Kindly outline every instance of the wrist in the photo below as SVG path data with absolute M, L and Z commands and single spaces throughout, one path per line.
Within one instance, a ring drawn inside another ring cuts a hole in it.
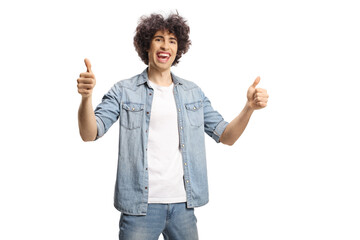
M 247 101 L 245 106 L 244 109 L 246 112 L 250 112 L 250 113 L 254 112 L 255 109 L 252 107 L 249 101 Z
M 90 105 L 88 106 L 92 105 L 92 96 L 90 95 L 86 96 L 82 96 L 81 103 L 82 106 L 86 106 Z
M 82 101 L 84 102 L 93 100 L 92 99 L 92 94 L 88 94 L 90 95 L 82 95 Z

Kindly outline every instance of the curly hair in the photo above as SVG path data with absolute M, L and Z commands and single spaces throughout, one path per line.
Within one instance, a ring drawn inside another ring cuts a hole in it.
M 153 37 L 156 32 L 160 30 L 161 31 L 167 30 L 171 33 L 175 35 L 177 39 L 178 45 L 177 53 L 174 61 L 171 66 L 174 66 L 179 63 L 179 59 L 187 52 L 191 44 L 189 36 L 190 29 L 186 22 L 186 20 L 178 14 L 170 14 L 166 19 L 160 14 L 152 14 L 149 16 L 142 16 L 136 29 L 134 39 L 134 45 L 137 52 L 142 61 L 147 65 L 149 64 L 148 52 Z

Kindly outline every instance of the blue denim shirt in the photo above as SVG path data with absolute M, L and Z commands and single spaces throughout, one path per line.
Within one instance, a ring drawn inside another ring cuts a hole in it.
M 147 68 L 142 73 L 131 78 L 117 82 L 103 98 L 95 110 L 97 126 L 97 139 L 104 135 L 115 121 L 119 118 L 119 145 L 117 174 L 114 197 L 114 207 L 124 213 L 132 215 L 146 215 L 148 203 L 148 167 L 147 157 L 148 131 L 154 90 L 150 87 L 147 72 Z M 187 205 L 188 208 L 198 207 L 208 203 L 208 186 L 204 131 L 217 142 L 228 124 L 217 111 L 213 109 L 210 102 L 199 87 L 192 82 L 180 78 L 171 73 L 174 86 L 174 96 L 178 113 L 178 124 L 180 148 L 182 154 Z M 166 148 L 166 141 L 163 146 Z

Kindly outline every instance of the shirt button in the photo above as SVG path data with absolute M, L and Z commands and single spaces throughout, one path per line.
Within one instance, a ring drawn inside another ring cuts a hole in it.
M 197 107 L 192 108 L 195 110 L 196 108 Z
M 182 125 L 180 128 L 181 129 L 183 129 Z
M 184 144 L 182 144 L 182 148 L 184 148 Z
M 178 110 L 180 113 L 180 108 Z
M 136 108 L 132 108 L 132 111 L 136 110 L 134 109 Z
M 186 183 L 189 183 L 189 180 L 186 180 Z
M 149 114 L 149 112 L 146 113 Z
M 145 189 L 148 189 L 148 187 L 145 187 Z
M 152 94 L 153 93 L 149 93 L 150 97 Z
M 187 164 L 185 161 L 184 165 L 186 166 Z

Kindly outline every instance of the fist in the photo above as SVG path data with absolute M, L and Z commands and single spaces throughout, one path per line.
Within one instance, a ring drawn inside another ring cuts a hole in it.
M 256 87 L 260 81 L 260 77 L 257 77 L 254 82 L 249 88 L 247 94 L 248 104 L 251 108 L 255 110 L 263 108 L 267 106 L 268 99 L 269 95 L 267 93 L 266 89 L 256 88 Z
M 87 72 L 82 72 L 77 80 L 77 85 L 78 91 L 82 96 L 83 97 L 90 97 L 92 94 L 93 88 L 95 87 L 96 81 L 95 77 L 91 69 L 91 65 L 90 61 L 86 58 L 85 57 L 84 61 L 87 68 Z

